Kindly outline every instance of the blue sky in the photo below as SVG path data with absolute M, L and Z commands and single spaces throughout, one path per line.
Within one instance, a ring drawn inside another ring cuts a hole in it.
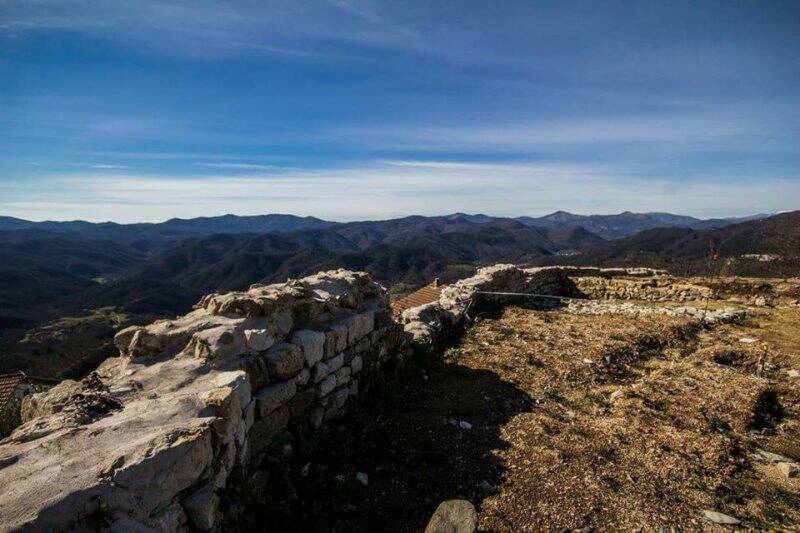
M 205 215 L 285 212 L 345 220 L 465 211 L 504 215 L 540 215 L 560 209 L 581 213 L 665 211 L 709 217 L 800 209 L 800 3 L 795 1 L 541 2 L 323 0 L 227 1 L 0 0 L 0 214 L 25 218 L 148 221 Z

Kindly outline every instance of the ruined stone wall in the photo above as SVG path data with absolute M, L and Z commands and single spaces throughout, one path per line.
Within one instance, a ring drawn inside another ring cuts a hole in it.
M 608 278 L 604 277 L 576 277 L 574 280 L 580 291 L 590 299 L 598 299 L 660 301 L 694 301 L 713 300 L 718 298 L 717 294 L 711 288 L 679 281 L 667 276 L 657 278 L 641 279 Z
M 391 359 L 402 361 L 408 335 L 390 318 L 384 290 L 364 273 L 338 270 L 276 285 L 254 286 L 249 291 L 208 295 L 186 316 L 121 330 L 114 339 L 121 356 L 107 360 L 96 372 L 81 382 L 67 381 L 26 401 L 24 424 L 0 444 L 0 519 L 1 529 L 174 531 L 214 529 L 221 519 L 220 496 L 234 479 L 252 479 L 248 472 L 262 467 L 262 458 L 276 435 L 288 429 L 305 434 L 342 415 Z
M 572 278 L 587 277 L 602 277 L 606 278 L 623 277 L 630 277 L 647 278 L 665 276 L 669 275 L 668 271 L 661 269 L 655 269 L 644 267 L 635 267 L 625 268 L 619 267 L 603 268 L 587 266 L 589 267 L 562 265 L 526 268 L 525 272 L 529 274 L 534 274 L 549 271 L 558 271 Z
M 443 289 L 439 301 L 406 310 L 402 313 L 401 320 L 405 330 L 418 342 L 437 343 L 449 337 L 459 330 L 471 312 L 477 312 L 479 306 L 489 304 L 500 305 L 519 301 L 518 297 L 511 295 L 484 293 L 512 293 L 556 295 L 571 295 L 574 291 L 574 285 L 560 268 L 548 268 L 525 270 L 510 264 L 499 264 L 479 269 L 475 276 L 461 280 Z

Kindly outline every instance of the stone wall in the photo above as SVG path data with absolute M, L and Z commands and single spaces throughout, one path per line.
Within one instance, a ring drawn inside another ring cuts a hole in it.
M 285 430 L 310 431 L 342 415 L 386 362 L 395 359 L 402 362 L 407 336 L 389 316 L 384 290 L 364 273 L 339 270 L 274 285 L 256 285 L 247 291 L 208 295 L 186 316 L 122 330 L 114 338 L 121 356 L 105 361 L 96 372 L 80 382 L 67 381 L 26 401 L 24 423 L 0 444 L 0 475 L 4 484 L 0 500 L 0 523 L 3 529 L 172 531 L 213 529 L 221 518 L 220 497 L 233 479 L 248 479 L 248 471 L 259 468 L 274 437 Z
M 710 288 L 676 280 L 668 276 L 656 277 L 658 278 L 640 279 L 608 278 L 604 277 L 576 277 L 574 281 L 581 292 L 591 299 L 606 300 L 606 299 L 621 300 L 631 299 L 649 301 L 676 301 L 680 302 L 693 301 L 713 300 L 718 298 L 717 294 Z
M 549 270 L 558 271 L 570 277 L 576 278 L 583 277 L 602 277 L 606 278 L 623 277 L 632 277 L 647 278 L 664 276 L 668 276 L 669 272 L 665 270 L 642 267 L 633 267 L 629 268 L 615 267 L 607 268 L 574 266 L 564 265 L 555 265 L 551 266 L 526 268 L 525 272 L 529 274 L 534 274 L 549 271 Z
M 592 300 L 635 300 L 657 302 L 697 302 L 709 300 L 725 300 L 735 303 L 743 303 L 751 306 L 760 307 L 772 305 L 774 296 L 770 291 L 759 290 L 749 295 L 730 295 L 717 291 L 701 282 L 692 282 L 691 278 L 674 278 L 665 270 L 646 268 L 607 268 L 564 266 L 550 266 L 524 269 L 527 274 L 540 274 L 547 271 L 559 271 L 572 279 L 582 295 Z M 765 285 L 763 278 L 756 285 Z M 747 285 L 747 280 L 738 282 Z
M 406 310 L 401 314 L 401 321 L 406 332 L 410 333 L 417 342 L 427 342 L 435 344 L 455 334 L 469 317 L 482 305 L 500 305 L 521 300 L 513 293 L 556 295 L 572 295 L 576 288 L 561 268 L 548 268 L 524 270 L 512 264 L 499 264 L 479 269 L 475 276 L 461 280 L 443 289 L 439 301 Z M 493 292 L 510 294 L 484 294 Z

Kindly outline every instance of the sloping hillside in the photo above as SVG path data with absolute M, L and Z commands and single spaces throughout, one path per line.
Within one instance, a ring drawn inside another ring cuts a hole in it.
M 605 239 L 617 239 L 627 237 L 649 229 L 673 227 L 680 228 L 702 229 L 721 228 L 739 222 L 755 218 L 762 218 L 766 215 L 755 215 L 751 217 L 714 219 L 699 219 L 694 217 L 677 215 L 669 213 L 635 213 L 627 211 L 616 215 L 578 215 L 562 211 L 558 211 L 551 214 L 536 218 L 530 217 L 519 217 L 517 220 L 527 225 L 548 228 L 568 228 L 581 227 Z
M 556 261 L 549 258 L 540 258 L 534 261 L 539 264 L 552 264 L 556 262 L 584 265 L 613 266 L 630 266 L 637 265 L 666 268 L 677 274 L 704 274 L 710 272 L 712 254 L 716 252 L 719 256 L 717 261 L 718 273 L 745 275 L 791 276 L 800 274 L 800 211 L 793 211 L 764 219 L 745 222 L 719 229 L 707 230 L 697 230 L 673 228 L 648 230 L 631 237 L 587 248 L 578 255 Z M 748 255 L 768 255 L 773 257 L 742 257 Z

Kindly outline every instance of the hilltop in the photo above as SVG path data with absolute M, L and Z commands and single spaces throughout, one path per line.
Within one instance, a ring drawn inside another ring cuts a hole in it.
M 0 494 L 0 521 L 13 529 L 258 530 L 266 523 L 277 531 L 419 531 L 454 498 L 472 526 L 458 531 L 597 530 L 725 530 L 730 526 L 762 530 L 793 529 L 800 523 L 800 435 L 799 280 L 681 278 L 647 268 L 526 268 L 507 264 L 490 266 L 431 293 L 427 303 L 395 312 L 384 289 L 363 272 L 337 270 L 235 292 L 208 294 L 185 316 L 122 329 L 113 338 L 118 353 L 81 381 L 68 380 L 22 401 L 22 424 L 0 443 L 0 463 L 9 488 Z
M 555 260 L 548 258 L 539 258 L 534 261 L 538 264 L 566 263 L 580 265 L 621 266 L 645 265 L 656 268 L 665 268 L 679 274 L 719 274 L 761 276 L 795 276 L 800 274 L 800 211 L 793 211 L 758 220 L 753 220 L 711 230 L 697 230 L 681 228 L 663 228 L 647 230 L 630 237 L 585 248 L 576 254 Z M 718 255 L 716 266 L 712 268 L 711 257 L 714 252 Z

